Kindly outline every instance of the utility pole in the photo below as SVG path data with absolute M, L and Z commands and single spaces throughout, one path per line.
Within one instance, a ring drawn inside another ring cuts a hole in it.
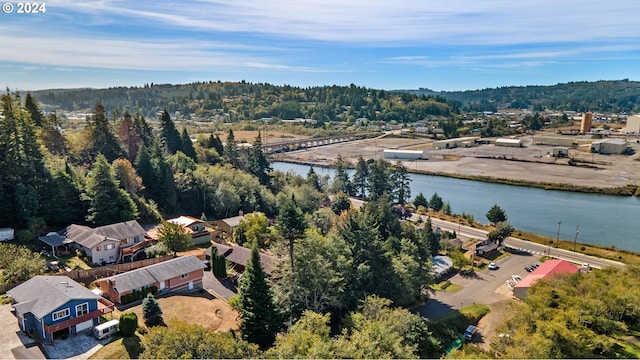
M 556 241 L 556 246 L 555 246 L 557 249 L 559 242 L 559 236 L 561 221 L 558 222 L 557 236 Z
M 576 228 L 576 232 L 574 242 L 574 246 L 573 250 L 574 252 L 576 251 L 577 237 L 578 239 L 579 228 L 577 224 Z

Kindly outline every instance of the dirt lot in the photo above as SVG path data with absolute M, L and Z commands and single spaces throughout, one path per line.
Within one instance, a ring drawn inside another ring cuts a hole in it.
M 228 304 L 222 300 L 215 298 L 206 292 L 202 294 L 196 293 L 189 295 L 174 295 L 158 299 L 159 305 L 163 313 L 163 320 L 168 323 L 171 319 L 176 318 L 189 324 L 198 324 L 209 329 L 217 331 L 225 332 L 231 329 L 239 329 L 238 313 L 230 308 Z M 126 312 L 136 312 L 140 323 L 142 324 L 142 304 L 123 311 Z
M 593 154 L 571 149 L 569 155 L 578 161 L 580 166 L 569 166 L 567 158 L 558 159 L 551 156 L 552 146 L 534 145 L 531 136 L 521 138 L 525 147 L 519 148 L 482 145 L 476 147 L 441 150 L 431 149 L 431 139 L 380 138 L 363 140 L 326 146 L 292 152 L 280 155 L 283 159 L 327 165 L 331 165 L 339 154 L 346 160 L 355 164 L 359 156 L 366 158 L 381 158 L 384 149 L 425 150 L 425 160 L 402 161 L 407 169 L 442 173 L 471 175 L 563 184 L 570 184 L 605 188 L 623 186 L 629 184 L 640 184 L 640 160 L 640 144 L 636 143 L 636 139 L 629 139 L 629 145 L 636 150 L 636 155 L 609 155 Z

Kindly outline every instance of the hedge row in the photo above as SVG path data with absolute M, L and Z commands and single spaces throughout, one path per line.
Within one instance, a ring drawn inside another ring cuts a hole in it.
M 149 286 L 151 287 L 141 290 L 143 291 L 138 291 L 134 290 L 134 292 L 127 294 L 121 296 L 121 303 L 124 304 L 128 303 L 142 299 L 148 295 L 150 293 L 154 295 L 157 293 L 158 289 L 156 286 Z

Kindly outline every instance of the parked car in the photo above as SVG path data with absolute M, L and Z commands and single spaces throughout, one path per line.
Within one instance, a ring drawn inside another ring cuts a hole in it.
M 531 272 L 535 269 L 530 265 L 528 265 L 523 268 L 528 272 Z
M 518 282 L 522 280 L 522 278 L 518 275 L 512 275 L 512 280 L 517 283 Z
M 477 327 L 473 325 L 469 325 L 464 334 L 464 336 L 465 340 L 470 341 L 471 341 L 473 336 L 477 330 Z
M 500 267 L 494 262 L 490 262 L 492 263 L 489 263 L 488 268 L 490 270 L 496 270 Z

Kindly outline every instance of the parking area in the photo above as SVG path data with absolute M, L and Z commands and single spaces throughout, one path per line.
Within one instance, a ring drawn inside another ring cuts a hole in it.
M 53 344 L 49 345 L 42 345 L 49 359 L 87 359 L 96 352 L 103 346 L 109 342 L 112 338 L 108 338 L 98 341 L 93 337 L 90 331 L 84 331 L 73 336 L 70 336 L 66 339 L 55 340 Z
M 525 266 L 539 262 L 540 256 L 521 251 L 511 254 L 504 258 L 495 261 L 498 266 L 497 270 L 490 270 L 486 268 L 482 270 L 477 270 L 468 275 L 458 274 L 453 275 L 449 280 L 453 283 L 461 286 L 462 290 L 455 292 L 437 292 L 423 305 L 416 309 L 422 317 L 433 319 L 442 316 L 451 311 L 459 309 L 467 305 L 476 304 L 490 304 L 513 298 L 511 291 L 507 288 L 506 280 L 512 280 L 512 274 L 523 278 L 528 275 Z

